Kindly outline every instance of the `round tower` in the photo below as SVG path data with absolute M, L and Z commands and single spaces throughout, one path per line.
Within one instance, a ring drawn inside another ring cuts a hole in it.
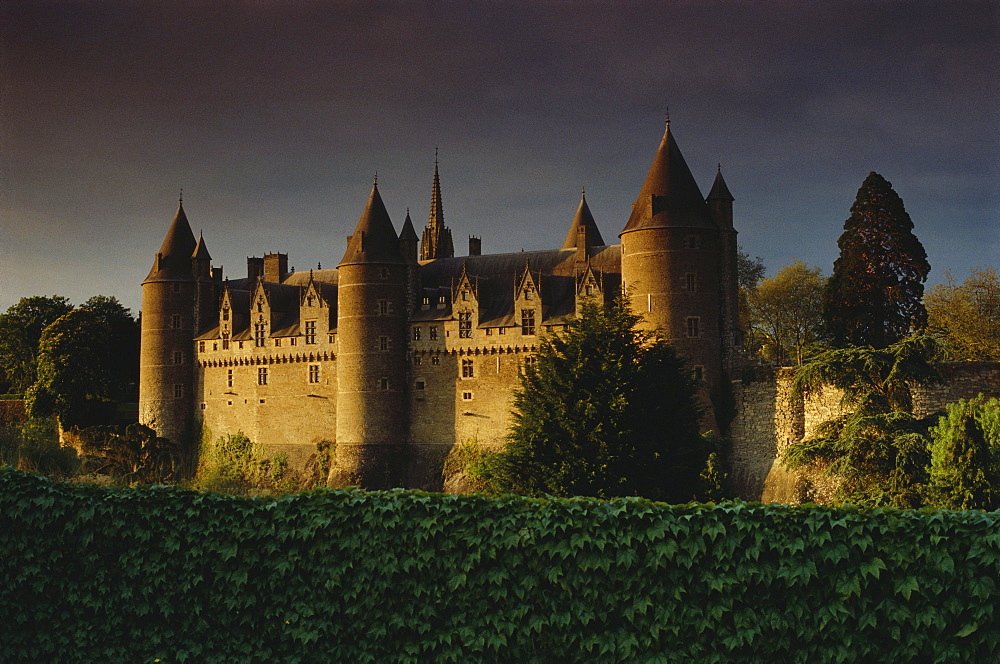
M 664 135 L 627 224 L 621 233 L 621 266 L 623 286 L 634 311 L 642 315 L 645 328 L 658 331 L 686 357 L 695 376 L 710 386 L 717 384 L 722 374 L 722 341 L 720 328 L 723 305 L 721 298 L 722 245 L 719 230 L 703 197 L 671 133 L 669 118 Z
M 406 437 L 407 264 L 400 250 L 400 243 L 375 184 L 353 235 L 348 238 L 347 250 L 338 267 L 337 356 L 337 392 L 336 462 L 330 473 L 330 486 L 357 485 L 367 489 L 398 487 L 402 480 L 404 446 Z
M 181 203 L 142 287 L 139 405 L 139 421 L 185 449 L 190 445 L 194 385 L 193 366 L 194 338 L 197 324 L 195 303 L 198 296 L 198 283 L 192 267 L 192 259 L 198 246 Z

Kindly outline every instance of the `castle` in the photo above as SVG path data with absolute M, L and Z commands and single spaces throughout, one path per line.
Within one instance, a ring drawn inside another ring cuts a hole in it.
M 337 443 L 330 483 L 377 488 L 396 486 L 441 490 L 443 461 L 454 444 L 473 439 L 484 445 L 501 445 L 509 427 L 512 396 L 524 364 L 531 362 L 540 338 L 563 328 L 589 298 L 604 303 L 624 292 L 647 328 L 657 330 L 683 354 L 706 396 L 739 361 L 740 348 L 733 201 L 720 170 L 706 199 L 702 194 L 675 141 L 669 121 L 633 208 L 619 234 L 620 244 L 606 244 L 583 195 L 560 249 L 482 256 L 480 238 L 470 237 L 468 256 L 455 257 L 451 231 L 445 224 L 438 166 L 435 160 L 429 221 L 419 240 L 408 213 L 398 235 L 375 184 L 338 267 L 289 273 L 287 255 L 276 253 L 248 259 L 247 277 L 223 280 L 222 268 L 213 267 L 204 237 L 195 238 L 181 203 L 143 284 L 140 398 L 140 420 L 165 437 L 188 444 L 240 431 L 300 465 L 323 439 Z

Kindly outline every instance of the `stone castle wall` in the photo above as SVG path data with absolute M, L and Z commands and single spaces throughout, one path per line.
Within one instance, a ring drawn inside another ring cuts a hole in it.
M 821 423 L 841 414 L 841 393 L 831 387 L 799 399 L 791 395 L 792 369 L 757 368 L 746 376 L 746 380 L 732 382 L 737 405 L 737 415 L 731 426 L 731 475 L 736 495 L 745 500 L 788 503 L 829 498 L 836 486 L 818 469 L 791 472 L 781 463 L 780 458 L 789 445 L 811 437 Z M 938 367 L 945 383 L 935 386 L 917 386 L 912 389 L 914 412 L 919 417 L 944 410 L 947 404 L 983 393 L 995 395 L 1000 393 L 1000 363 L 950 363 Z

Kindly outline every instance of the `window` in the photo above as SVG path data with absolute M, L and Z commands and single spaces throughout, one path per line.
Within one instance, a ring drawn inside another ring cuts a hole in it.
M 304 335 L 306 344 L 316 344 L 316 320 L 306 320 L 305 323 L 305 331 Z
M 222 320 L 224 321 L 228 321 L 229 319 L 230 311 L 228 307 L 224 307 L 222 311 Z
M 471 325 L 471 312 L 461 312 L 458 314 L 459 324 L 459 338 L 471 338 L 472 334 Z
M 297 338 L 293 337 L 291 338 L 290 339 L 290 345 L 292 346 L 296 346 L 297 344 Z
M 536 357 L 532 355 L 531 355 L 524 357 L 524 361 L 525 365 L 535 365 L 536 363 Z
M 533 293 L 532 288 L 529 286 L 525 288 L 524 293 L 524 299 L 527 300 L 532 300 L 533 298 Z
M 419 327 L 414 327 L 412 330 L 412 337 L 414 341 L 420 341 L 421 339 L 421 331 Z
M 382 267 L 380 267 L 378 271 L 379 278 L 383 280 L 388 279 L 389 275 L 389 273 L 388 268 Z
M 591 296 L 594 294 L 594 290 L 592 285 L 589 284 L 585 286 L 585 295 L 587 296 Z
M 461 293 L 461 300 L 464 301 L 468 301 L 468 296 L 469 294 L 467 290 L 462 290 Z
M 462 395 L 462 399 L 466 401 L 474 399 L 473 398 L 473 393 L 471 392 L 463 392 Z
M 379 336 L 379 351 L 389 351 L 389 338 L 386 336 Z
M 506 329 L 507 328 L 501 327 L 499 328 L 498 329 L 498 334 L 501 335 L 505 335 Z
M 316 364 L 310 364 L 308 367 L 308 382 L 311 384 L 316 384 L 320 383 L 320 365 Z
M 205 352 L 206 348 L 205 343 L 204 341 L 200 341 L 199 344 L 199 352 Z
M 701 382 L 704 378 L 704 366 L 695 366 L 692 372 L 692 376 L 695 381 Z
M 213 342 L 213 351 L 217 351 L 218 349 L 218 342 Z
M 172 387 L 174 387 L 174 398 L 177 399 L 183 398 L 184 392 L 182 384 L 176 384 Z
M 687 273 L 685 276 L 685 290 L 689 292 L 696 292 L 696 277 L 695 273 Z
M 205 402 L 201 403 L 201 410 L 206 410 L 207 408 L 207 403 L 203 403 Z
M 307 302 L 306 306 L 310 307 L 314 306 L 314 303 L 315 297 L 311 295 L 310 295 L 306 298 Z
M 222 346 L 223 350 L 228 350 L 229 348 L 229 337 L 228 332 L 223 332 L 222 337 Z
M 486 328 L 486 336 L 492 336 L 493 334 L 493 328 Z
M 179 283 L 173 283 L 172 286 L 172 292 L 175 293 L 180 293 L 181 291 L 181 284 Z
M 258 385 L 263 386 L 268 384 L 268 367 L 259 367 L 258 370 Z
M 430 326 L 429 331 L 429 339 L 433 341 L 438 339 L 438 331 L 436 326 Z
M 172 314 L 171 319 L 170 327 L 173 329 L 177 329 L 181 328 L 181 316 L 178 314 Z
M 699 337 L 700 333 L 699 327 L 700 323 L 700 317 L 687 317 L 687 336 L 692 338 Z
M 438 298 L 437 308 L 445 308 L 446 302 L 446 298 L 444 295 L 440 295 Z
M 385 377 L 381 377 L 379 383 L 379 389 L 385 391 L 389 389 L 389 379 Z
M 281 338 L 275 338 L 274 340 L 274 344 L 276 347 L 280 347 L 281 345 Z
M 521 313 L 522 323 L 521 321 L 522 333 L 524 335 L 535 335 L 535 309 L 524 309 Z
M 234 369 L 227 369 L 227 387 L 232 388 L 234 384 Z
M 440 358 L 437 356 L 433 356 L 432 359 L 431 363 L 436 366 L 440 364 Z
M 379 315 L 387 315 L 389 312 L 389 304 L 387 300 L 378 300 L 378 311 Z
M 238 343 L 238 347 L 239 349 L 243 349 L 244 347 L 244 343 L 243 341 L 239 341 Z
M 425 381 L 421 380 L 417 380 L 416 382 L 415 380 L 415 390 L 420 391 L 421 391 L 425 390 Z
M 691 249 L 697 249 L 699 245 L 699 238 L 694 235 L 690 235 L 685 238 L 685 244 L 686 248 Z
M 254 341 L 255 347 L 264 347 L 266 343 L 266 324 L 262 323 L 258 323 L 254 325 Z
M 413 359 L 414 366 L 421 366 L 422 362 L 422 358 L 419 356 L 415 356 Z
M 461 372 L 462 378 L 474 378 L 474 363 L 472 359 L 462 359 L 461 364 Z
M 183 364 L 183 351 L 173 351 L 172 362 L 175 365 L 179 365 Z
M 425 295 L 422 299 L 422 308 L 427 309 L 429 309 L 430 305 L 430 297 Z
M 257 311 L 258 313 L 262 313 L 264 309 L 264 301 L 265 300 L 261 299 L 257 301 Z

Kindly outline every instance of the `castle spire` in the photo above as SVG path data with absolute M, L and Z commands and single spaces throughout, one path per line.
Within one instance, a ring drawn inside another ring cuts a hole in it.
M 562 247 L 563 250 L 577 248 L 582 227 L 585 237 L 585 247 L 596 246 L 604 246 L 604 241 L 587 203 L 584 189 L 581 194 L 581 200 L 577 211 Z
M 161 281 L 190 280 L 192 276 L 190 260 L 195 251 L 197 244 L 184 210 L 180 200 L 178 208 L 156 257 L 154 264 L 144 283 L 150 281 Z
M 719 200 L 726 200 L 731 202 L 735 200 L 728 188 L 721 172 L 721 164 L 719 164 L 717 174 L 707 199 L 708 201 Z
M 709 227 L 713 225 L 706 203 L 673 137 L 668 114 L 664 134 L 628 221 L 622 232 L 651 228 L 659 228 L 676 226 L 687 227 Z
M 421 260 L 429 260 L 439 258 L 449 258 L 454 256 L 454 251 L 451 230 L 445 225 L 439 173 L 438 152 L 436 147 L 435 152 L 434 173 L 430 211 L 428 224 L 423 233 L 420 255 Z
M 368 201 L 356 227 L 354 234 L 349 237 L 346 252 L 339 265 L 361 263 L 403 263 L 403 258 L 399 250 L 398 237 L 375 183 L 372 188 Z

